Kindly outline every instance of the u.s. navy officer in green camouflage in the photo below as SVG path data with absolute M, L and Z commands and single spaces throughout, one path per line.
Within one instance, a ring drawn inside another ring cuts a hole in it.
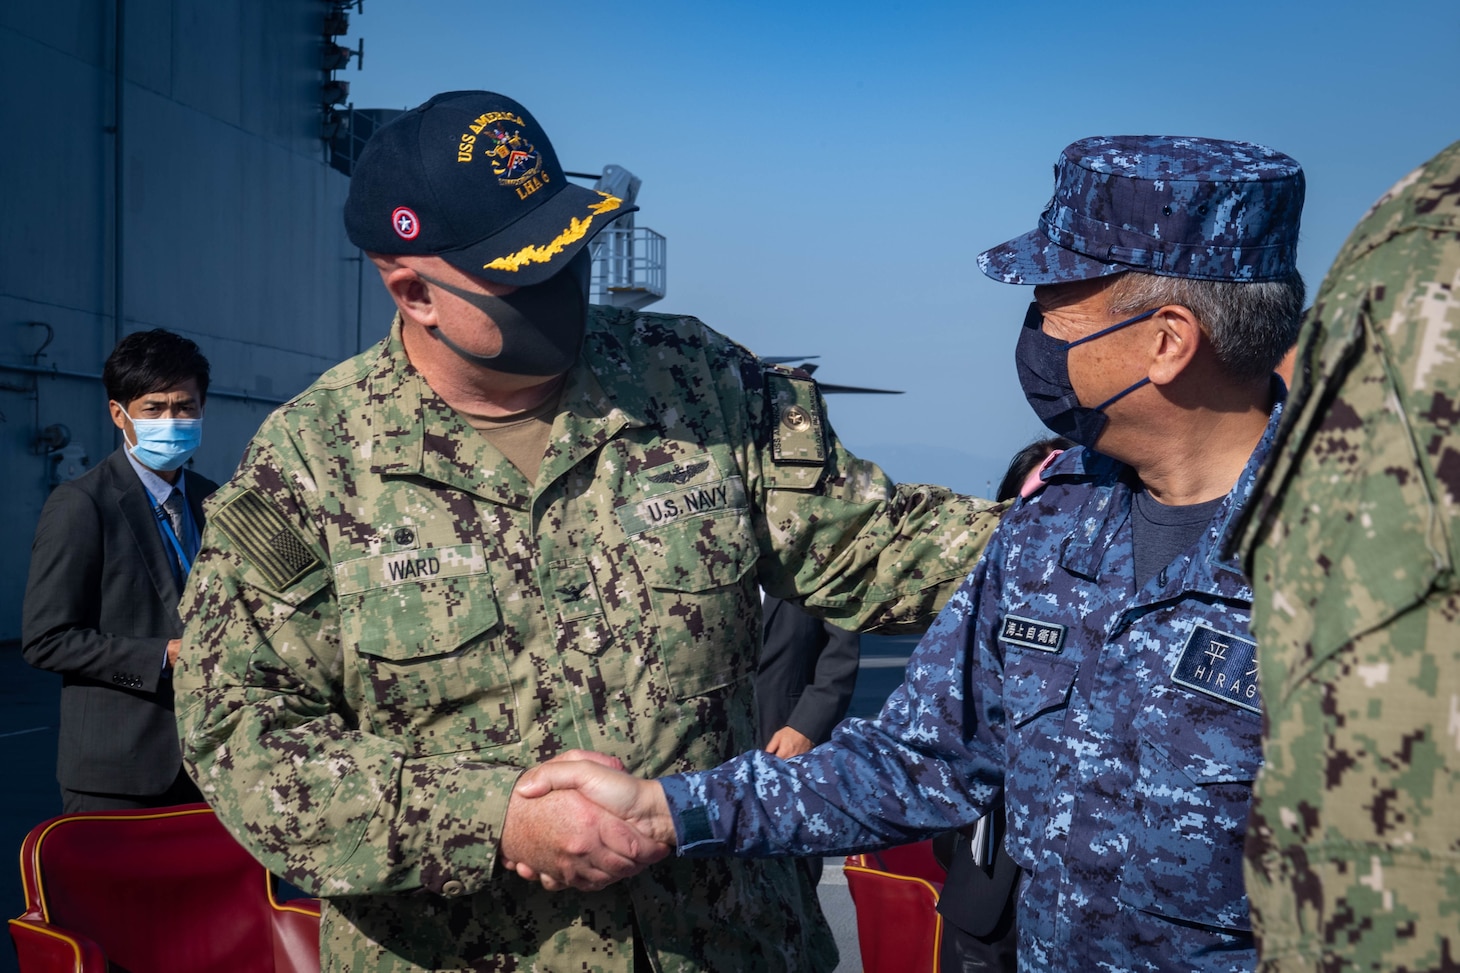
M 836 950 L 811 888 L 791 862 L 666 860 L 606 891 L 548 893 L 502 866 L 510 860 L 592 884 L 652 847 L 627 825 L 607 834 L 596 809 L 574 793 L 541 805 L 511 797 L 521 770 L 581 747 L 604 752 L 643 777 L 711 767 L 756 745 L 752 690 L 759 639 L 760 586 L 851 627 L 924 627 L 973 564 L 997 516 L 988 504 L 933 487 L 897 485 L 838 444 L 809 379 L 765 364 L 694 319 L 587 306 L 587 241 L 629 206 L 567 182 L 542 129 L 518 103 L 486 92 L 440 95 L 377 132 L 356 166 L 345 216 L 351 239 L 372 257 L 399 311 L 382 343 L 333 369 L 263 423 L 233 480 L 218 492 L 186 605 L 186 644 L 176 682 L 185 760 L 226 826 L 273 871 L 326 901 L 321 942 L 325 970 L 830 970 Z
M 1460 971 L 1460 521 L 1460 162 L 1459 141 L 1404 178 L 1361 221 L 1338 255 L 1303 326 L 1293 398 L 1240 543 L 1255 587 L 1253 618 L 1261 670 L 1266 765 L 1256 789 L 1248 831 L 1246 877 L 1264 973 Z

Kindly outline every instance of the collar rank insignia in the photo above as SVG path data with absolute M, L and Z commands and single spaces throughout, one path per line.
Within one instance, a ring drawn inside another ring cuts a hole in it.
M 1197 625 L 1190 635 L 1172 672 L 1172 680 L 1178 685 L 1219 699 L 1255 713 L 1260 713 L 1260 699 L 1257 675 L 1256 643 L 1250 639 L 1218 631 L 1203 625 Z
M 650 482 L 662 484 L 671 482 L 681 486 L 695 476 L 709 468 L 709 462 L 696 462 L 686 466 L 676 465 L 672 470 L 647 477 Z
M 1023 617 L 1012 614 L 1007 614 L 1001 619 L 998 636 L 999 640 L 1009 644 L 1051 653 L 1061 653 L 1067 629 L 1065 625 Z

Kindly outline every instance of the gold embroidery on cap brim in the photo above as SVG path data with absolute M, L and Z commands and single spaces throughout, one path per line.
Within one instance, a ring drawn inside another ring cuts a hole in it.
M 598 203 L 592 205 L 588 208 L 593 215 L 585 219 L 572 218 L 568 227 L 546 246 L 531 245 L 513 254 L 497 258 L 483 265 L 483 269 L 514 272 L 527 265 L 547 262 L 569 245 L 582 238 L 587 232 L 596 216 L 618 209 L 622 204 L 621 199 L 601 192 L 604 199 Z

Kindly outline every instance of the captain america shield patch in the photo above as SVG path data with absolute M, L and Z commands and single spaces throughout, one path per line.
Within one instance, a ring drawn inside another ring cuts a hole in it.
M 392 224 L 397 235 L 406 240 L 413 240 L 418 234 L 420 228 L 418 218 L 412 209 L 402 206 L 395 209 L 392 215 Z

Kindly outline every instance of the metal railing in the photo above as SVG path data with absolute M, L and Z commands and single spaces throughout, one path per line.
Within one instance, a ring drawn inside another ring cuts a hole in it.
M 666 241 L 663 235 L 644 227 L 611 225 L 600 232 L 591 245 L 593 266 L 590 300 L 596 303 L 638 309 L 664 298 L 666 283 Z

